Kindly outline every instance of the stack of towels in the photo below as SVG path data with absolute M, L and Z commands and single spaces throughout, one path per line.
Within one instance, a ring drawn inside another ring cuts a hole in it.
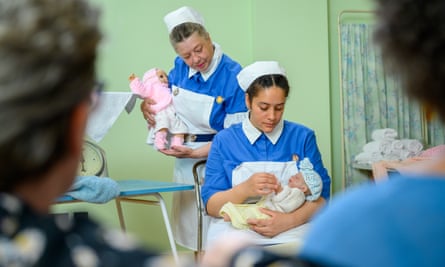
M 362 164 L 370 164 L 382 160 L 402 160 L 419 155 L 422 151 L 424 145 L 419 141 L 415 139 L 397 139 L 397 133 L 394 129 L 388 128 L 374 130 L 372 133 L 372 140 L 363 146 L 363 151 L 354 157 L 355 162 Z

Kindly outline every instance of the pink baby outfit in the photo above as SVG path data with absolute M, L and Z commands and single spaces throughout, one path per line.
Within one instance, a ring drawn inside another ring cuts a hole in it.
M 183 134 L 187 133 L 187 126 L 177 116 L 173 105 L 171 92 L 167 85 L 161 82 L 156 74 L 157 70 L 155 67 L 144 73 L 142 81 L 137 77 L 132 80 L 129 85 L 133 93 L 143 98 L 150 97 L 157 103 L 150 107 L 156 112 L 155 116 L 156 124 L 154 129 L 155 135 L 155 147 L 158 149 L 165 149 L 167 145 L 167 134 L 159 130 L 164 128 L 168 129 L 171 134 Z M 171 141 L 170 146 L 181 146 L 183 143 L 183 139 L 178 137 L 173 136 Z

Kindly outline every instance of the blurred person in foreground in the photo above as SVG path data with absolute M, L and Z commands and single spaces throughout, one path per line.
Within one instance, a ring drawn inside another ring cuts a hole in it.
M 80 161 L 84 139 L 84 132 L 88 116 L 98 98 L 95 94 L 96 83 L 95 70 L 96 51 L 101 35 L 98 25 L 98 11 L 83 0 L 0 0 L 0 123 L 1 127 L 0 136 L 0 266 L 159 266 L 157 254 L 143 249 L 133 240 L 120 231 L 103 228 L 88 218 L 75 218 L 67 221 L 50 214 L 50 207 L 61 195 L 69 189 L 76 175 Z

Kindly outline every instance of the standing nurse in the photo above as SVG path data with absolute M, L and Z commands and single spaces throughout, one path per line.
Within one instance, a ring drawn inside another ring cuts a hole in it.
M 234 61 L 222 52 L 221 47 L 212 41 L 209 34 L 204 27 L 204 20 L 198 12 L 189 7 L 182 7 L 164 16 L 164 20 L 168 28 L 170 41 L 178 56 L 175 60 L 174 67 L 169 73 L 169 86 L 172 90 L 174 106 L 178 115 L 186 124 L 189 131 L 185 141 L 185 147 L 176 147 L 159 151 L 167 155 L 176 157 L 174 172 L 174 180 L 177 182 L 193 184 L 192 168 L 194 163 L 207 157 L 211 142 L 215 133 L 229 126 L 233 123 L 241 121 L 245 118 L 247 110 L 244 101 L 244 93 L 238 84 L 236 77 L 241 69 L 240 64 Z M 173 197 L 173 209 L 172 214 L 174 227 L 173 228 L 176 242 L 182 246 L 195 250 L 197 246 L 197 210 L 193 191 L 176 193 Z M 142 114 L 151 126 L 155 124 L 153 113 L 150 107 L 153 101 L 147 98 L 141 105 Z M 205 235 L 209 219 L 205 216 L 203 224 L 203 240 L 206 240 Z
M 300 124 L 283 120 L 282 116 L 284 112 L 285 104 L 289 91 L 289 85 L 284 71 L 276 61 L 260 61 L 243 68 L 238 77 L 240 85 L 246 92 L 245 102 L 249 110 L 249 117 L 242 122 L 218 133 L 215 137 L 208 157 L 204 184 L 202 190 L 202 195 L 208 214 L 212 216 L 207 236 L 207 246 L 220 237 L 234 231 L 249 235 L 257 244 L 297 243 L 301 240 L 307 229 L 307 223 L 313 214 L 324 204 L 330 193 L 330 178 L 322 162 L 322 158 L 317 145 L 314 131 Z M 286 185 L 290 177 L 296 173 L 298 161 L 308 157 L 313 164 L 315 170 L 322 177 L 323 187 L 320 198 L 315 201 L 308 201 L 299 208 L 292 212 L 286 213 L 262 209 L 265 214 L 269 215 L 270 219 L 249 219 L 250 229 L 246 230 L 236 230 L 230 226 L 230 222 L 226 222 L 220 217 L 219 212 L 222 206 L 229 201 L 235 204 L 248 203 L 260 197 L 271 193 L 278 188 L 278 183 Z

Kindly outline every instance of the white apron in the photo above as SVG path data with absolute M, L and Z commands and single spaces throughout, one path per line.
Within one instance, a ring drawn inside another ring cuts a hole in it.
M 209 126 L 209 118 L 215 101 L 213 97 L 207 95 L 199 94 L 174 86 L 172 87 L 174 106 L 178 114 L 188 127 L 188 133 L 193 134 L 213 134 L 217 132 Z M 172 212 L 172 221 L 175 240 L 179 245 L 193 250 L 197 250 L 197 228 L 198 224 L 197 217 L 197 209 L 194 191 L 185 191 L 181 192 L 177 192 L 173 194 Z M 178 158 L 175 160 L 174 173 L 174 181 L 181 183 L 194 184 L 194 180 L 192 170 L 194 163 L 203 159 Z M 203 221 L 203 247 L 205 247 L 206 235 L 210 217 L 204 214 Z M 185 145 L 194 149 L 207 144 L 207 142 L 186 142 Z
M 249 229 L 245 230 L 239 230 L 233 227 L 230 222 L 226 222 L 221 218 L 216 218 L 212 217 L 210 223 L 207 235 L 207 246 L 211 246 L 213 242 L 224 236 L 232 235 L 237 232 L 247 236 L 249 238 L 256 244 L 261 245 L 268 245 L 286 243 L 292 243 L 301 241 L 309 226 L 307 223 L 282 233 L 272 238 L 263 236 Z M 298 171 L 295 161 L 283 162 L 271 162 L 262 161 L 260 162 L 245 162 L 236 167 L 232 172 L 232 186 L 235 186 L 243 182 L 255 173 L 262 172 L 266 172 L 274 174 L 278 178 L 282 185 L 287 185 L 289 177 L 299 172 Z M 251 198 L 245 201 L 250 202 L 261 199 L 259 198 Z

